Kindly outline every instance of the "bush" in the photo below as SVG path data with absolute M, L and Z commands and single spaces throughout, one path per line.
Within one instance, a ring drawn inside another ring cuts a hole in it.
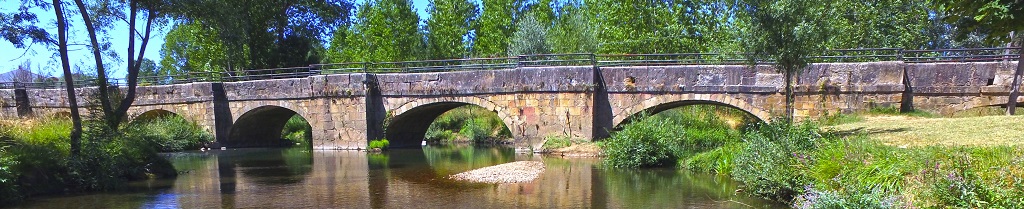
M 742 143 L 730 143 L 706 152 L 697 154 L 685 161 L 685 165 L 687 169 L 695 171 L 710 172 L 716 173 L 722 175 L 730 175 L 733 169 L 736 156 L 746 145 Z
M 571 146 L 573 142 L 572 141 L 568 136 L 550 136 L 545 138 L 545 141 L 541 148 L 548 150 L 553 149 L 557 149 Z
M 288 120 L 283 128 L 282 133 L 282 138 L 290 141 L 294 144 L 309 144 L 312 138 L 312 128 L 304 118 L 296 114 Z
M 156 145 L 158 151 L 163 152 L 167 152 L 196 149 L 209 142 L 213 141 L 213 136 L 204 130 L 196 123 L 179 116 L 174 115 L 170 116 L 134 122 L 127 125 L 123 130 L 126 139 L 141 139 L 147 141 Z
M 381 139 L 377 140 L 374 140 L 370 141 L 368 146 L 367 149 L 387 149 L 387 148 L 389 145 L 389 141 L 386 139 Z
M 769 199 L 790 203 L 795 196 L 804 193 L 804 186 L 810 184 L 810 180 L 805 174 L 803 169 L 813 161 L 810 156 L 815 147 L 815 143 L 821 139 L 816 126 L 806 122 L 799 126 L 792 126 L 784 119 L 776 119 L 772 122 L 758 125 L 756 129 L 747 133 L 743 138 L 746 145 L 736 158 L 733 173 L 733 178 L 744 183 L 752 194 Z
M 441 115 L 432 123 L 428 129 L 425 137 L 428 142 L 453 142 L 461 140 L 467 140 L 471 142 L 480 143 L 487 142 L 493 139 L 511 138 L 511 133 L 500 118 L 493 112 L 478 106 L 470 105 L 466 105 L 448 111 Z
M 152 141 L 137 137 L 140 131 L 126 128 L 124 133 L 100 128 L 90 128 L 83 134 L 81 154 L 76 156 L 71 156 L 67 149 L 70 145 L 66 132 L 70 132 L 70 123 L 61 118 L 49 118 L 35 121 L 19 127 L 12 127 L 10 132 L 0 133 L 0 140 L 7 141 L 0 148 L 0 202 L 7 204 L 16 202 L 27 196 L 68 192 L 95 191 L 108 191 L 124 187 L 127 181 L 156 177 L 167 177 L 177 175 L 167 160 L 158 156 L 156 150 L 158 146 Z M 85 123 L 90 127 L 105 127 L 96 120 Z
M 673 129 L 669 124 L 669 120 L 660 118 L 640 118 L 627 125 L 620 131 L 615 131 L 612 135 L 603 145 L 604 150 L 607 155 L 605 162 L 610 165 L 616 167 L 623 167 L 630 168 L 656 166 L 674 163 L 677 159 L 673 153 L 673 148 L 674 150 L 682 139 L 683 134 L 681 129 Z

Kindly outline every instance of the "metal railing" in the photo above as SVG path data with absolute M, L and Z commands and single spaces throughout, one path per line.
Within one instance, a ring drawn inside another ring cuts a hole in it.
M 246 70 L 238 72 L 194 72 L 172 75 L 139 77 L 138 82 L 139 86 L 189 83 L 198 82 L 226 82 L 308 77 L 318 75 L 353 73 L 407 73 L 510 69 L 518 67 L 583 66 L 655 66 L 678 65 L 734 65 L 751 63 L 749 54 L 733 53 L 686 53 L 664 54 L 606 54 L 574 53 L 572 54 L 548 54 L 522 55 L 514 57 L 478 58 L 392 62 L 360 62 L 317 64 L 301 67 Z M 828 50 L 822 55 L 810 57 L 811 63 L 892 61 L 901 61 L 911 63 L 1017 61 L 1021 55 L 1014 53 L 1020 47 L 948 49 L 930 50 L 906 50 L 898 48 L 877 48 Z M 50 82 L 0 82 L 0 89 L 29 88 L 63 88 L 63 81 Z M 75 80 L 75 87 L 95 86 L 96 80 Z M 111 79 L 110 86 L 124 86 L 127 82 L 123 79 Z M 756 64 L 771 64 L 773 60 L 758 60 Z

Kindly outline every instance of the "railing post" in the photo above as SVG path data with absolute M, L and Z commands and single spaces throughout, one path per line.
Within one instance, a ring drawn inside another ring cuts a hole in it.
M 896 61 L 899 61 L 906 62 L 903 57 L 903 48 L 898 48 L 896 54 Z

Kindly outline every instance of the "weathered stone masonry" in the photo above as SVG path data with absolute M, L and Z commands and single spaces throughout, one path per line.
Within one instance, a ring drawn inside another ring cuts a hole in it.
M 608 137 L 608 131 L 644 111 L 656 112 L 690 104 L 711 104 L 729 106 L 745 111 L 764 121 L 784 111 L 783 76 L 768 66 L 751 67 L 738 65 L 687 65 L 681 66 L 595 67 L 591 66 L 548 67 L 525 67 L 499 70 L 395 74 L 338 74 L 289 79 L 218 83 L 198 83 L 139 87 L 136 102 L 130 110 L 131 118 L 152 111 L 168 111 L 196 121 L 216 136 L 219 143 L 228 147 L 261 146 L 276 143 L 285 122 L 294 114 L 304 117 L 313 128 L 313 145 L 318 149 L 361 149 L 370 139 L 389 138 L 395 146 L 417 146 L 430 123 L 443 112 L 464 105 L 476 105 L 495 112 L 511 131 L 518 147 L 538 147 L 546 136 L 560 135 L 586 139 Z M 826 113 L 862 111 L 877 106 L 906 107 L 946 114 L 977 107 L 1005 105 L 1011 76 L 1017 62 L 943 63 L 868 62 L 864 63 L 828 63 L 811 65 L 796 78 L 796 113 L 800 117 L 816 117 Z M 29 89 L 25 90 L 0 90 L 0 117 L 8 118 L 67 113 L 65 93 L 60 89 Z M 82 88 L 77 91 L 80 106 L 89 106 L 88 98 L 96 88 Z

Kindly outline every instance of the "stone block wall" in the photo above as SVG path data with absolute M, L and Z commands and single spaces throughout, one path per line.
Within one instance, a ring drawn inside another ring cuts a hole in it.
M 546 136 L 559 135 L 588 139 L 606 136 L 601 130 L 607 130 L 645 110 L 657 111 L 690 104 L 712 104 L 729 106 L 746 111 L 761 119 L 784 114 L 783 75 L 769 66 L 719 65 L 688 65 L 678 66 L 595 67 L 591 66 L 535 67 L 480 71 L 385 74 L 351 74 L 321 75 L 301 78 L 222 83 L 200 83 L 138 87 L 135 105 L 130 111 L 132 116 L 156 109 L 167 110 L 193 119 L 219 135 L 224 134 L 245 114 L 260 107 L 273 106 L 284 108 L 303 116 L 314 129 L 314 146 L 320 149 L 364 149 L 368 140 L 383 137 L 384 122 L 388 117 L 405 125 L 424 128 L 440 113 L 465 104 L 477 105 L 495 112 L 512 132 L 519 147 L 538 147 Z M 795 86 L 797 117 L 808 118 L 839 112 L 847 113 L 867 110 L 873 107 L 896 107 L 913 105 L 917 109 L 944 114 L 950 114 L 972 108 L 1005 104 L 1016 62 L 938 63 L 869 62 L 865 63 L 814 63 L 796 77 Z M 66 112 L 67 102 L 63 89 L 28 89 L 29 105 L 34 114 L 43 115 Z M 20 117 L 13 90 L 0 90 L 0 118 Z M 95 88 L 78 89 L 79 105 L 86 107 Z M 227 110 L 218 113 L 219 106 Z M 412 130 L 411 135 L 422 134 Z

